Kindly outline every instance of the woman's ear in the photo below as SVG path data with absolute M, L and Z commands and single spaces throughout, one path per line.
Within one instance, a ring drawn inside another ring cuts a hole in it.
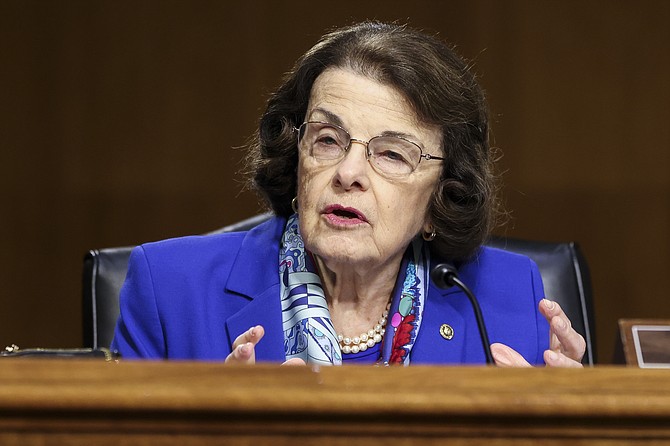
M 425 241 L 432 241 L 436 236 L 435 228 L 433 224 L 431 223 L 425 223 L 423 231 L 422 236 Z

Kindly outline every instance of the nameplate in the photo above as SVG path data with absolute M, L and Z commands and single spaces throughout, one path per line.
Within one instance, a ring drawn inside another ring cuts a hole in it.
M 651 320 L 635 319 L 629 320 L 623 319 L 619 321 L 626 362 L 629 365 L 636 365 L 641 368 L 670 368 L 670 320 Z

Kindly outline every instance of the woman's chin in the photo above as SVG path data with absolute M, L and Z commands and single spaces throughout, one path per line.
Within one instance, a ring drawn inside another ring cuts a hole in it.
M 364 245 L 357 244 L 334 244 L 323 244 L 314 251 L 311 251 L 317 256 L 322 259 L 325 264 L 330 267 L 335 265 L 356 267 L 358 265 L 362 265 L 374 261 L 378 257 L 368 250 L 364 249 Z

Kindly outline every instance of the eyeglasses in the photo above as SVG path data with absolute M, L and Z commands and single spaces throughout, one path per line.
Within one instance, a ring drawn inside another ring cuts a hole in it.
M 366 149 L 366 158 L 379 174 L 389 177 L 402 177 L 411 174 L 418 166 L 421 159 L 432 160 L 444 160 L 444 158 L 422 153 L 421 147 L 409 140 L 399 136 L 375 136 L 368 141 L 352 138 L 348 132 L 339 126 L 330 123 L 318 121 L 311 121 L 302 123 L 299 128 L 295 128 L 298 134 L 298 143 L 304 149 L 308 150 L 311 156 L 320 161 L 334 161 L 342 159 L 349 150 L 354 142 L 364 145 Z

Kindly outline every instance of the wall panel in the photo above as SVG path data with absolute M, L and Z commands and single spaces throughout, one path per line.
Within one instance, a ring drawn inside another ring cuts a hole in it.
M 29 1 L 0 3 L 0 202 L 3 208 L 0 217 L 0 343 L 27 346 L 77 346 L 80 340 L 80 275 L 82 255 L 90 248 L 131 244 L 179 235 L 204 232 L 252 214 L 259 209 L 252 193 L 242 191 L 238 170 L 243 153 L 239 148 L 254 128 L 266 97 L 295 59 L 328 28 L 366 18 L 396 20 L 438 32 L 473 62 L 491 101 L 494 143 L 505 154 L 499 166 L 505 173 L 504 197 L 513 219 L 500 231 L 512 236 L 580 242 L 590 262 L 594 281 L 601 362 L 610 360 L 618 317 L 670 317 L 667 272 L 670 268 L 668 224 L 670 219 L 670 55 L 670 4 L 662 1 L 579 2 L 447 2 L 435 1 L 339 2 L 337 6 L 300 1 L 289 2 L 257 1 L 232 3 L 211 0 L 183 2 L 76 1 L 51 3 Z

